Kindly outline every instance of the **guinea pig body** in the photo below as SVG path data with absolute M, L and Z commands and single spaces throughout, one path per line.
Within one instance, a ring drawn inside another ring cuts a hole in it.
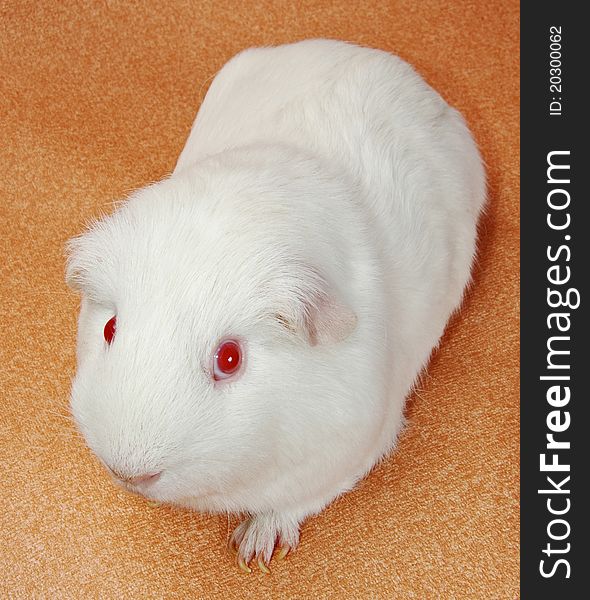
M 477 220 L 485 200 L 485 177 L 478 150 L 462 118 L 403 61 L 387 53 L 335 41 L 311 40 L 279 47 L 250 49 L 234 57 L 213 80 L 172 176 L 135 193 L 126 203 L 71 242 L 67 279 L 82 295 L 78 340 L 78 368 L 72 391 L 72 412 L 90 447 L 126 487 L 145 496 L 199 510 L 243 512 L 249 515 L 231 537 L 243 568 L 255 556 L 264 568 L 277 542 L 286 550 L 297 546 L 300 523 L 356 484 L 394 445 L 403 423 L 403 402 L 441 336 L 450 314 L 459 306 L 474 258 Z M 237 376 L 218 382 L 211 366 L 224 339 L 237 340 L 244 356 Z M 105 323 L 116 314 L 116 333 L 110 344 L 102 336 Z

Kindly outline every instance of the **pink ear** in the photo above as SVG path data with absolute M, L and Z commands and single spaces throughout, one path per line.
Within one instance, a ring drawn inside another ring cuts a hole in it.
M 354 312 L 348 307 L 340 303 L 334 298 L 330 296 L 322 296 L 306 306 L 305 316 L 303 322 L 303 326 L 306 331 L 308 340 L 311 345 L 317 345 L 335 343 L 342 341 L 348 337 L 356 327 L 357 318 Z
M 357 316 L 349 307 L 341 302 L 331 286 L 320 274 L 316 269 L 307 265 L 300 266 L 295 270 L 297 278 L 284 287 L 289 291 L 284 305 L 275 315 L 279 323 L 293 334 L 298 334 L 306 339 L 311 346 L 341 342 L 346 339 L 355 329 L 357 322 Z

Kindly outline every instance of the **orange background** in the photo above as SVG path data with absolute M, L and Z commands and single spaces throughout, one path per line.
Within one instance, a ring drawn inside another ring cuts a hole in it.
M 28 598 L 515 598 L 518 593 L 519 494 L 518 367 L 519 172 L 519 14 L 517 1 L 309 1 L 130 1 L 57 2 L 20 0 L 0 3 L 0 245 L 2 260 L 0 378 L 0 597 Z M 455 317 L 408 407 L 409 425 L 395 455 L 380 465 L 358 488 L 303 525 L 301 547 L 268 575 L 240 573 L 223 547 L 232 525 L 224 516 L 208 516 L 166 507 L 150 508 L 146 502 L 115 488 L 75 432 L 68 416 L 68 392 L 75 365 L 74 346 L 78 298 L 63 284 L 64 241 L 81 230 L 90 217 L 112 209 L 114 200 L 172 170 L 211 77 L 229 58 L 244 47 L 293 41 L 309 37 L 339 38 L 392 51 L 411 62 L 444 97 L 464 113 L 482 149 L 489 173 L 489 210 L 481 225 L 480 254 L 474 284 L 459 315 Z

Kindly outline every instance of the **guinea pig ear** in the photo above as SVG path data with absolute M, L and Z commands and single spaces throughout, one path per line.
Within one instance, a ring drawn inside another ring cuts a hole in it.
M 302 334 L 311 346 L 335 343 L 345 340 L 355 329 L 357 321 L 357 316 L 349 307 L 339 301 L 335 294 L 324 284 L 321 289 L 303 291 L 299 296 L 293 311 L 288 314 L 278 314 L 277 318 L 282 325 L 290 331 Z
M 115 295 L 120 253 L 125 246 L 125 240 L 127 236 L 127 222 L 125 216 L 118 215 L 115 220 L 116 212 L 110 215 L 104 215 L 97 219 L 92 220 L 87 226 L 84 232 L 70 239 L 66 244 L 66 260 L 65 279 L 68 286 L 73 289 L 82 293 L 92 300 L 103 303 L 112 299 Z
M 79 292 L 90 293 L 93 289 L 91 273 L 96 270 L 96 265 L 94 237 L 92 231 L 88 231 L 69 240 L 66 245 L 66 261 L 65 280 L 67 285 L 72 289 Z
M 73 238 L 66 243 L 66 254 L 67 258 L 65 274 L 65 280 L 67 285 L 72 289 L 76 291 L 82 291 L 83 282 L 84 278 L 78 255 L 79 238 Z

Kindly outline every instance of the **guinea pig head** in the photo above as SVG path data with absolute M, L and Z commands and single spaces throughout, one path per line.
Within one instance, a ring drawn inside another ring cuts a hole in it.
M 251 169 L 233 165 L 226 171 L 215 163 L 212 168 L 175 176 L 137 192 L 113 213 L 94 223 L 84 234 L 70 241 L 66 282 L 81 293 L 77 352 L 78 364 L 71 395 L 72 414 L 88 445 L 122 486 L 156 500 L 175 502 L 192 497 L 207 497 L 220 504 L 242 487 L 264 477 L 277 458 L 277 448 L 301 441 L 313 416 L 298 417 L 313 397 L 334 371 L 329 353 L 318 349 L 343 343 L 355 328 L 356 317 L 333 282 L 340 260 L 326 245 L 325 235 L 310 235 L 293 205 L 293 196 L 312 196 L 313 182 L 284 183 L 285 175 L 251 175 Z

